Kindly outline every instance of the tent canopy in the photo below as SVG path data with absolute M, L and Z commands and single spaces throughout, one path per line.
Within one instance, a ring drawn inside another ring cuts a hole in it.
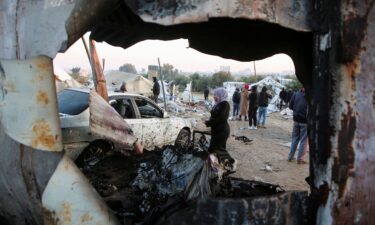
M 119 90 L 120 86 L 121 86 L 122 82 L 126 82 L 127 91 L 133 93 L 144 94 L 142 95 L 148 96 L 152 95 L 152 91 L 153 83 L 149 80 L 140 75 L 118 71 L 109 71 L 105 76 L 107 84 L 109 90 Z

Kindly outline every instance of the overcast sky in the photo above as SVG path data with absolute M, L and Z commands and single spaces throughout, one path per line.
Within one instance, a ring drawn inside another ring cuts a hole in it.
M 149 40 L 138 43 L 126 49 L 111 46 L 105 43 L 97 43 L 97 51 L 100 58 L 105 58 L 105 70 L 116 70 L 122 65 L 126 63 L 133 64 L 139 73 L 143 67 L 147 71 L 148 65 L 158 65 L 157 57 L 160 58 L 161 65 L 167 63 L 172 65 L 179 70 L 185 72 L 212 72 L 219 71 L 220 66 L 230 66 L 230 71 L 233 73 L 250 68 L 253 73 L 253 62 L 241 62 L 234 60 L 226 59 L 216 56 L 204 54 L 198 51 L 188 47 L 188 41 L 185 39 L 180 39 L 169 41 Z M 81 40 L 78 40 L 75 44 L 68 49 L 64 54 L 59 53 L 53 62 L 67 71 L 74 67 L 79 67 L 90 70 L 89 62 Z M 256 61 L 256 69 L 257 73 L 261 73 L 268 72 L 277 73 L 285 71 L 294 71 L 294 66 L 290 57 L 284 54 L 278 54 L 263 60 Z

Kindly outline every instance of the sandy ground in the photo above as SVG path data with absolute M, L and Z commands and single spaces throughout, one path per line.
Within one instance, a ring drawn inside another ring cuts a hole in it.
M 309 173 L 309 164 L 298 164 L 295 162 L 288 162 L 287 158 L 290 148 L 279 144 L 291 142 L 291 137 L 293 122 L 292 118 L 285 118 L 277 112 L 268 115 L 266 122 L 266 129 L 262 128 L 258 128 L 257 130 L 239 129 L 248 127 L 248 121 L 229 121 L 231 129 L 231 135 L 227 143 L 227 148 L 232 157 L 238 161 L 236 173 L 232 176 L 248 179 L 260 180 L 268 183 L 278 184 L 286 190 L 309 190 L 309 187 L 305 180 Z M 232 135 L 241 136 L 245 136 L 254 141 L 247 145 L 243 142 L 235 139 Z M 204 116 L 198 116 L 198 129 L 206 129 L 203 123 L 204 117 L 209 117 L 209 112 Z M 272 171 L 264 171 L 267 162 L 271 165 Z M 305 160 L 309 161 L 308 152 L 305 156 Z

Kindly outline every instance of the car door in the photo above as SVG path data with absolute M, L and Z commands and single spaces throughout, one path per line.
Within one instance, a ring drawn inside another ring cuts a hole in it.
M 167 121 L 163 117 L 163 111 L 157 106 L 146 98 L 138 97 L 134 99 L 135 103 L 138 110 L 139 116 L 142 122 L 143 136 L 143 144 L 144 148 L 148 148 L 151 150 L 155 146 L 161 146 L 165 144 L 165 138 L 167 131 Z
M 135 137 L 137 137 L 142 143 L 143 133 L 142 129 L 143 129 L 141 121 L 137 116 L 137 112 L 131 99 L 131 97 L 127 96 L 117 96 L 112 98 L 114 99 L 111 101 L 111 105 L 124 119 L 129 125 L 132 130 Z

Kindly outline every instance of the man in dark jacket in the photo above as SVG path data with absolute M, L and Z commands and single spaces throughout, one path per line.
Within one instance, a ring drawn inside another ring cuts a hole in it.
M 285 102 L 287 105 L 287 93 L 285 89 L 283 88 L 281 92 L 280 90 L 279 96 L 280 100 L 280 103 L 279 108 L 281 112 L 283 104 Z
M 265 126 L 267 111 L 268 103 L 268 99 L 271 99 L 272 97 L 271 95 L 267 93 L 267 89 L 264 85 L 259 95 L 259 104 L 258 117 L 258 121 L 257 125 L 259 128 L 261 123 L 263 125 L 260 127 L 266 128 Z
M 307 133 L 307 103 L 305 98 L 304 89 L 302 89 L 299 91 L 294 93 L 289 103 L 289 108 L 293 110 L 293 119 L 294 123 L 293 126 L 292 139 L 290 151 L 288 158 L 288 161 L 292 161 L 294 157 L 295 152 L 299 143 L 300 143 L 298 151 L 297 162 L 299 164 L 304 164 L 307 162 L 303 161 L 304 148 L 306 143 Z
M 204 98 L 206 102 L 208 99 L 209 92 L 209 88 L 206 86 L 204 90 Z
M 258 108 L 259 102 L 259 95 L 257 91 L 257 86 L 255 85 L 251 87 L 251 92 L 249 95 L 249 104 L 248 113 L 249 121 L 249 125 L 248 129 L 257 129 L 257 115 L 256 113 Z
M 160 86 L 158 82 L 156 77 L 153 77 L 153 80 L 154 84 L 152 89 L 153 93 L 153 97 L 156 104 L 157 103 L 158 97 L 160 93 Z
M 239 112 L 240 102 L 241 98 L 241 94 L 239 92 L 239 88 L 236 88 L 234 93 L 232 97 L 233 105 L 233 118 L 234 120 L 237 116 Z

